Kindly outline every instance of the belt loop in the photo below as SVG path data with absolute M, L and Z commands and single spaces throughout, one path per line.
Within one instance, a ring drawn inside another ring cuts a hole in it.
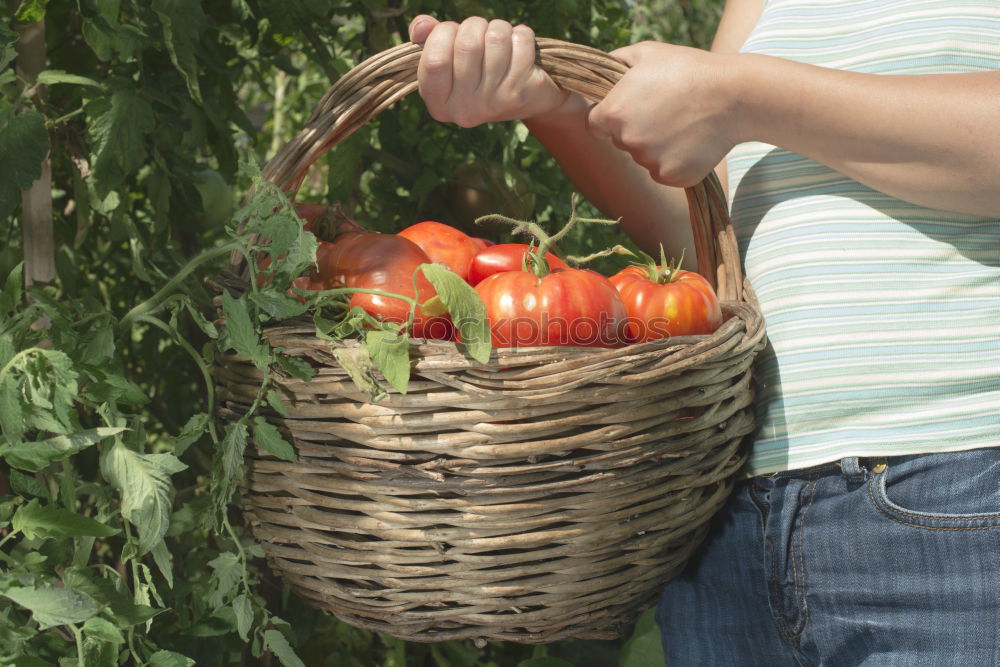
M 841 460 L 840 463 L 842 469 L 842 473 L 846 480 L 853 483 L 860 483 L 865 481 L 867 473 L 867 469 L 863 466 L 859 457 L 848 457 Z

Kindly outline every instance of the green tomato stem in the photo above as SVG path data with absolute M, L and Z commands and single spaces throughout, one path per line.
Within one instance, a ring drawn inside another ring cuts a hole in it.
M 169 295 L 176 290 L 186 277 L 202 265 L 216 258 L 243 248 L 241 242 L 232 242 L 205 251 L 190 260 L 155 293 L 148 299 L 134 306 L 120 321 L 120 325 L 122 334 L 130 329 L 134 321 L 141 316 L 154 312 Z

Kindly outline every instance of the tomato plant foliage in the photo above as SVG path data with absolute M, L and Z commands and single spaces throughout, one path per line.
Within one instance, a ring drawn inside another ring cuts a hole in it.
M 543 3 L 490 0 L 150 0 L 12 1 L 0 18 L 0 456 L 0 664 L 33 665 L 422 665 L 613 664 L 633 653 L 614 642 L 566 642 L 542 649 L 493 642 L 480 649 L 465 641 L 416 646 L 342 624 L 304 605 L 270 574 L 235 505 L 245 449 L 252 445 L 292 461 L 297 453 L 278 430 L 254 413 L 223 428 L 214 422 L 210 364 L 219 351 L 232 350 L 254 361 L 264 377 L 254 407 L 284 409 L 270 379 L 277 372 L 308 379 L 311 368 L 260 343 L 261 323 L 312 312 L 320 335 L 339 337 L 364 326 L 362 314 L 344 316 L 345 300 L 329 294 L 297 300 L 287 287 L 315 259 L 316 243 L 284 196 L 259 181 L 259 165 L 302 126 L 330 83 L 359 61 L 404 39 L 406 23 L 419 11 L 453 19 L 476 13 L 530 23 L 538 33 L 611 49 L 632 40 L 630 4 L 624 0 L 561 0 Z M 372 229 L 393 232 L 424 218 L 466 226 L 446 198 L 457 167 L 473 162 L 500 174 L 490 185 L 513 190 L 528 177 L 539 222 L 567 217 L 570 186 L 539 145 L 516 123 L 467 130 L 435 123 L 415 96 L 373 120 L 313 166 L 297 197 L 303 201 L 337 202 Z M 209 283 L 231 260 L 252 253 L 257 232 L 266 235 L 270 253 L 283 255 L 269 283 L 214 301 Z M 395 331 L 369 331 L 380 342 L 373 363 L 394 386 L 406 388 Z M 613 229 L 565 238 L 562 249 L 581 254 L 612 244 Z M 205 224 L 233 208 L 237 209 L 229 225 Z M 441 297 L 458 302 L 462 295 L 445 286 Z M 216 325 L 217 305 L 227 326 Z M 255 185 L 257 195 L 238 207 Z

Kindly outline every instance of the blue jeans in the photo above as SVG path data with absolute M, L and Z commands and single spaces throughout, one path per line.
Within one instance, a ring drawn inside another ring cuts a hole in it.
M 883 460 L 850 458 L 831 464 L 755 478 L 740 483 L 726 507 L 716 518 L 702 551 L 685 572 L 666 587 L 656 611 L 669 667 L 707 666 L 862 665 L 921 667 L 1000 667 L 1000 447 L 959 452 L 895 457 Z

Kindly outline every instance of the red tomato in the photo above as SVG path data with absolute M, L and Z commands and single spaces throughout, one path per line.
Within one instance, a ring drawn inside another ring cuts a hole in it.
M 347 288 L 371 289 L 418 299 L 421 303 L 437 294 L 422 272 L 417 272 L 416 285 L 418 293 L 414 293 L 414 271 L 419 264 L 430 263 L 428 256 L 413 242 L 399 235 L 368 232 L 343 232 L 318 258 L 318 273 L 311 284 L 320 284 L 322 289 Z M 361 307 L 379 320 L 401 324 L 406 322 L 409 312 L 409 304 L 402 300 L 385 296 L 359 293 L 351 296 L 350 305 Z M 411 332 L 414 337 L 450 339 L 454 336 L 454 330 L 449 318 L 442 316 L 428 316 L 418 308 Z
M 722 315 L 716 294 L 708 281 L 698 273 L 654 265 L 646 266 L 633 265 L 618 272 L 610 279 L 621 295 L 628 310 L 629 322 L 629 334 L 637 343 L 673 336 L 708 334 L 714 332 L 722 322 Z
M 414 224 L 399 232 L 398 235 L 411 241 L 427 254 L 431 261 L 445 265 L 464 280 L 468 279 L 469 264 L 481 246 L 474 238 L 459 230 L 445 224 L 433 221 L 425 221 Z
M 486 307 L 494 346 L 500 348 L 539 346 L 620 347 L 628 342 L 625 331 L 627 311 L 618 293 L 608 279 L 594 271 L 577 269 L 557 269 L 540 278 L 530 271 L 507 271 L 493 274 L 475 286 Z
M 521 271 L 523 267 L 524 255 L 530 248 L 529 244 L 515 243 L 492 245 L 481 250 L 474 256 L 469 267 L 468 282 L 474 286 L 489 276 L 499 272 L 510 271 Z M 545 256 L 550 270 L 561 269 L 569 269 L 568 265 L 549 251 Z

